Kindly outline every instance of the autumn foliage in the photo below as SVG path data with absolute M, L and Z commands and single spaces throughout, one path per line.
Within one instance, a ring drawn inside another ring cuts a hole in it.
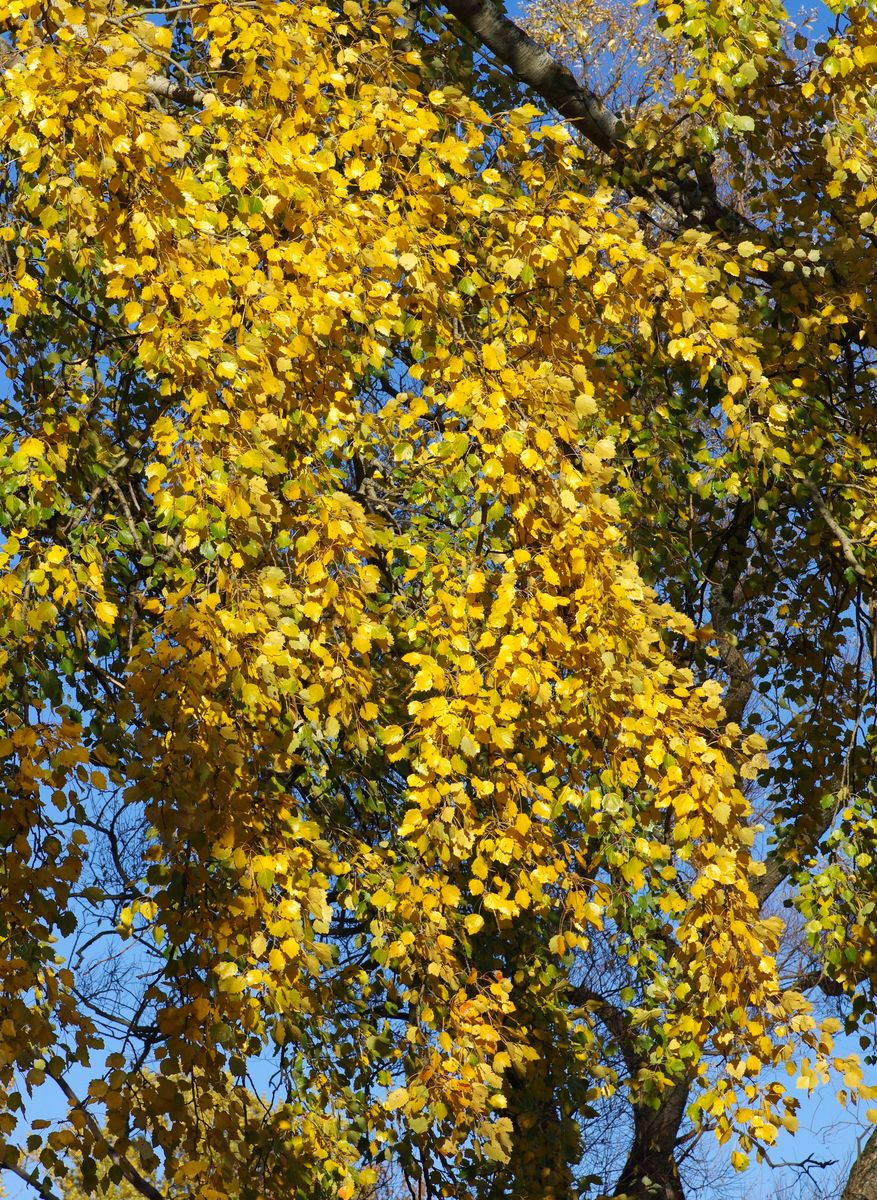
M 588 1160 L 589 1120 L 614 1105 L 655 1112 L 682 1087 L 690 1120 L 741 1155 L 794 1125 L 796 1080 L 869 1096 L 858 1062 L 832 1048 L 839 1026 L 776 961 L 786 925 L 763 901 L 793 878 L 820 968 L 857 1020 L 868 1009 L 868 973 L 844 947 L 872 941 L 868 732 L 873 711 L 871 586 L 875 559 L 873 121 L 877 24 L 859 8 L 815 58 L 794 55 L 777 5 L 691 2 L 640 10 L 662 68 L 631 109 L 617 149 L 596 150 L 469 54 L 459 27 L 398 2 L 319 5 L 273 0 L 178 4 L 5 0 L 0 113 L 0 300 L 7 381 L 0 402 L 0 841 L 2 845 L 0 1115 L 7 1165 L 48 1197 L 74 1164 L 88 1189 L 121 1179 L 147 1197 L 349 1197 L 392 1168 L 448 1197 L 573 1197 Z M 772 686 L 822 727 L 793 733 L 759 700 Z M 533 32 L 563 57 L 562 6 L 534 14 Z M 764 632 L 797 628 L 814 640 L 770 659 Z M 794 588 L 817 561 L 824 594 Z

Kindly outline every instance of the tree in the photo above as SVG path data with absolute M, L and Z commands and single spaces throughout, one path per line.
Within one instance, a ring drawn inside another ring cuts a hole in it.
M 144 1195 L 349 1197 L 399 1171 L 423 1197 L 572 1197 L 588 1190 L 680 1198 L 687 1146 L 712 1131 L 738 1166 L 796 1120 L 781 1068 L 809 1088 L 838 1073 L 846 1095 L 871 1096 L 858 1059 L 833 1049 L 844 1021 L 869 1050 L 873 1014 L 874 390 L 873 101 L 877 24 L 864 8 L 843 9 L 824 45 L 795 48 L 779 5 L 662 3 L 651 17 L 664 68 L 622 115 L 487 0 L 452 0 L 449 16 L 399 4 L 6 2 L 0 104 L 5 391 L 0 468 L 4 941 L 0 1077 L 5 1163 L 47 1200 L 74 1162 L 86 1191 L 126 1184 Z M 592 1134 L 607 1118 L 630 1126 L 625 1164 L 595 1181 Z M 15 1115 L 53 1089 L 65 1111 L 18 1145 Z M 784 895 L 799 925 L 765 906 Z

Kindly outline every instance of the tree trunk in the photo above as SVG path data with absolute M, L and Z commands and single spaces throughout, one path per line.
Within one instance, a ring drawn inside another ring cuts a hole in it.
M 660 1108 L 654 1109 L 639 1105 L 635 1110 L 634 1138 L 626 1163 L 613 1194 L 613 1200 L 684 1200 L 684 1194 L 678 1172 L 675 1152 L 679 1129 L 689 1097 L 689 1085 L 684 1082 L 676 1085 L 661 1098 Z
M 868 1139 L 859 1157 L 853 1167 L 842 1195 L 842 1200 L 877 1200 L 877 1130 L 875 1130 Z

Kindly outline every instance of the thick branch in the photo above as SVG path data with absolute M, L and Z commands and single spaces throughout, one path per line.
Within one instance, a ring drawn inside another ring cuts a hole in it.
M 735 723 L 740 724 L 753 692 L 754 688 L 750 664 L 740 649 L 735 636 L 725 631 L 731 611 L 731 606 L 726 596 L 717 594 L 711 599 L 711 610 L 719 655 L 729 681 L 723 700 L 726 716 Z
M 593 91 L 578 82 L 573 74 L 536 43 L 527 33 L 502 13 L 492 0 L 444 0 L 448 11 L 519 80 L 568 121 L 592 144 L 611 157 L 623 186 L 653 201 L 666 204 L 688 224 L 733 229 L 742 224 L 738 215 L 717 200 L 711 175 L 704 167 L 704 160 L 692 163 L 685 179 L 650 171 L 636 161 L 636 149 L 628 142 L 628 130 L 620 117 L 607 108 Z
M 625 1012 L 599 993 L 583 984 L 572 989 L 570 993 L 570 1002 L 577 1007 L 586 1008 L 597 1016 L 612 1036 L 622 1055 L 629 1073 L 634 1076 L 643 1064 L 643 1059 L 635 1046 L 634 1033 L 629 1018 Z
M 758 903 L 759 909 L 763 908 L 769 898 L 775 893 L 791 872 L 793 864 L 782 854 L 774 850 L 765 860 L 765 874 L 759 877 L 751 886 L 752 891 Z
M 676 1162 L 676 1152 L 679 1130 L 688 1101 L 691 1082 L 685 1080 L 671 1086 L 661 1097 L 657 1108 L 633 1100 L 634 1135 L 628 1157 L 614 1193 L 615 1200 L 684 1200 Z M 636 1048 L 634 1029 L 627 1014 L 601 994 L 582 983 L 570 991 L 570 999 L 573 1004 L 592 1011 L 608 1030 L 622 1054 L 629 1074 L 633 1080 L 646 1062 Z
M 154 74 L 146 79 L 144 85 L 147 91 L 157 97 L 170 100 L 187 106 L 204 104 L 206 97 L 211 93 L 194 86 L 188 86 L 174 82 L 162 75 Z
M 621 119 L 605 107 L 597 95 L 579 83 L 571 73 L 542 48 L 523 30 L 506 16 L 489 0 L 446 0 L 446 7 L 460 22 L 524 83 L 541 97 L 552 108 L 574 124 L 586 138 L 605 153 L 611 154 L 624 145 L 626 129 Z

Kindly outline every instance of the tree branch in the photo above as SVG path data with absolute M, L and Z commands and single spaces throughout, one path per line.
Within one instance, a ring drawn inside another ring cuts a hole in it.
M 793 979 L 790 985 L 797 991 L 803 992 L 815 987 L 820 989 L 826 996 L 835 997 L 844 995 L 844 989 L 842 985 L 826 976 L 822 968 L 817 968 L 806 972 Z
M 691 1083 L 690 1079 L 685 1079 L 669 1087 L 663 1094 L 657 1108 L 642 1104 L 634 1104 L 634 1138 L 624 1167 L 612 1194 L 615 1200 L 685 1200 L 676 1157 L 679 1130 L 687 1107 Z
M 629 131 L 621 118 L 604 105 L 596 93 L 577 81 L 574 75 L 534 41 L 524 30 L 503 14 L 492 0 L 445 0 L 446 8 L 464 27 L 523 83 L 569 122 L 589 141 L 613 160 L 622 186 L 657 203 L 667 206 L 686 224 L 730 230 L 739 229 L 743 223 L 739 215 L 716 199 L 713 181 L 704 159 L 690 163 L 687 177 L 681 180 L 668 173 L 651 172 L 636 160 L 636 150 L 629 140 Z
M 196 86 L 189 86 L 177 83 L 162 75 L 155 74 L 148 77 L 143 85 L 148 92 L 157 97 L 170 100 L 187 106 L 196 105 L 203 105 L 207 96 L 213 94 Z
M 685 1113 L 690 1089 L 690 1079 L 686 1078 L 670 1086 L 663 1094 L 658 1108 L 632 1099 L 634 1136 L 625 1165 L 612 1196 L 619 1200 L 684 1200 L 675 1157 L 679 1128 Z M 633 1081 L 647 1061 L 635 1048 L 634 1033 L 629 1017 L 622 1009 L 584 983 L 570 990 L 571 1003 L 593 1012 L 605 1026 L 618 1046 Z
M 853 1167 L 842 1195 L 841 1200 L 872 1200 L 877 1193 L 877 1130 L 870 1134 Z
M 137 1170 L 127 1157 L 120 1152 L 112 1143 L 108 1143 L 110 1156 L 115 1164 L 119 1167 L 126 1180 L 147 1200 L 166 1200 L 165 1196 Z M 103 1134 L 97 1121 L 78 1098 L 61 1074 L 51 1074 L 53 1078 L 72 1106 L 82 1112 L 89 1127 L 96 1136 L 102 1138 Z M 50 1200 L 58 1200 L 53 1196 Z
M 626 1013 L 599 993 L 583 984 L 573 988 L 570 993 L 570 1001 L 574 1006 L 584 1008 L 594 1013 L 607 1029 L 618 1046 L 630 1074 L 634 1076 L 643 1064 L 643 1058 L 635 1048 L 630 1021 Z
M 855 555 L 851 540 L 831 512 L 816 484 L 808 479 L 805 484 L 813 499 L 816 507 L 825 523 L 838 541 L 845 561 L 857 576 L 861 578 L 866 578 L 868 573 L 865 568 L 858 560 Z
M 823 807 L 823 797 L 854 789 L 857 776 L 857 766 L 870 763 L 870 753 L 861 745 L 853 745 L 849 749 L 843 764 L 833 782 L 833 789 L 815 793 L 795 820 L 795 835 L 791 845 L 798 848 L 798 858 L 807 853 L 811 853 L 832 824 L 837 810 L 835 806 Z M 771 850 L 765 860 L 766 872 L 751 885 L 760 909 L 800 863 L 790 854 L 790 841 Z
M 29 1172 L 18 1165 L 7 1162 L 3 1162 L 0 1166 L 0 1170 L 9 1170 L 34 1189 L 43 1200 L 60 1200 L 60 1196 L 53 1192 L 46 1182 L 42 1180 L 33 1172 Z

